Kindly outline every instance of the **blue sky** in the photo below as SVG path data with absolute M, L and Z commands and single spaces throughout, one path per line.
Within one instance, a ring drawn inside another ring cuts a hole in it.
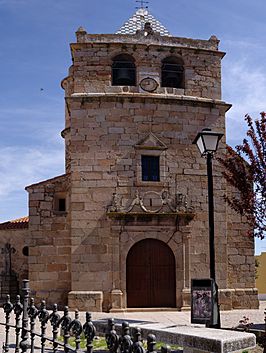
M 0 0 L 0 38 L 1 42 L 0 55 L 0 172 L 0 222 L 27 215 L 27 195 L 24 186 L 64 173 L 64 147 L 60 132 L 64 127 L 64 93 L 60 86 L 60 82 L 66 75 L 71 62 L 69 43 L 75 41 L 75 32 L 81 24 L 89 33 L 113 33 L 134 13 L 136 4 L 133 0 Z M 221 40 L 220 49 L 227 52 L 223 62 L 222 74 L 223 80 L 223 99 L 233 104 L 233 108 L 227 113 L 227 132 L 228 142 L 233 146 L 241 142 L 245 132 L 244 115 L 248 113 L 255 117 L 266 108 L 266 75 L 265 44 L 266 24 L 265 20 L 266 2 L 262 0 L 251 1 L 247 0 L 225 0 L 221 1 L 205 0 L 150 0 L 149 7 L 151 13 L 161 21 L 174 36 L 208 39 L 213 33 Z M 257 242 L 257 252 L 266 251 L 266 240 Z

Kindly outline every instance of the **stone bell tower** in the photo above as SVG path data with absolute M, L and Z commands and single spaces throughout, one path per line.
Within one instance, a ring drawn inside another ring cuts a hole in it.
M 64 267 L 60 271 L 71 275 L 60 281 L 60 274 L 53 285 L 62 301 L 68 300 L 69 307 L 90 310 L 122 310 L 128 307 L 169 307 L 183 309 L 189 306 L 190 284 L 192 278 L 209 278 L 207 190 L 206 163 L 199 155 L 192 142 L 199 131 L 207 126 L 225 134 L 225 113 L 231 106 L 221 100 L 221 60 L 225 54 L 218 49 L 219 40 L 214 35 L 207 40 L 198 40 L 171 36 L 167 29 L 144 8 L 140 8 L 115 34 L 89 34 L 81 26 L 76 33 L 77 41 L 71 44 L 72 65 L 69 70 L 69 75 L 61 83 L 65 91 L 66 125 L 62 133 L 66 148 L 66 175 L 49 181 L 49 201 L 55 207 L 64 208 L 64 226 L 56 227 L 56 233 L 49 233 L 48 219 L 44 213 L 35 229 L 34 238 L 41 237 L 42 231 L 55 242 L 64 231 L 65 250 Z M 245 299 L 245 307 L 253 307 L 257 305 L 256 293 L 254 289 L 254 266 L 252 258 L 253 241 L 246 238 L 237 218 L 226 206 L 223 198 L 227 191 L 226 183 L 221 174 L 221 167 L 215 163 L 214 169 L 216 265 L 218 286 L 221 290 L 221 303 L 224 308 L 239 307 L 238 295 Z M 45 288 L 36 282 L 37 293 L 50 293 L 48 281 Z M 54 212 L 52 216 L 55 224 L 62 222 L 62 213 Z M 44 266 L 44 279 L 49 277 L 49 268 Z M 220 150 L 225 149 L 225 138 L 220 145 Z M 32 196 L 37 186 L 28 188 Z M 237 245 L 240 241 L 244 245 L 240 250 Z M 60 290 L 69 295 L 60 297 Z M 60 256 L 54 255 L 55 264 Z M 31 264 L 32 272 L 38 269 Z

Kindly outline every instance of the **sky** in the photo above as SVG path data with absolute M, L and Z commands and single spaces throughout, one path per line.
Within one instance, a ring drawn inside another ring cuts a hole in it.
M 81 25 L 90 33 L 114 33 L 135 11 L 135 0 L 0 0 L 0 179 L 0 222 L 28 215 L 28 200 L 25 186 L 59 175 L 64 173 L 64 142 L 59 133 L 64 127 L 64 92 L 59 84 L 66 75 L 71 62 L 69 43 L 76 41 L 75 32 Z M 215 34 L 220 40 L 220 50 L 227 52 L 222 62 L 223 100 L 234 105 L 227 114 L 227 142 L 233 146 L 242 142 L 246 129 L 244 114 L 249 113 L 256 119 L 260 112 L 266 110 L 266 49 L 265 45 L 266 25 L 265 17 L 266 7 L 266 0 L 225 0 L 221 1 L 205 0 L 149 0 L 149 11 L 175 36 L 208 39 Z M 256 242 L 256 254 L 266 250 L 266 240 Z

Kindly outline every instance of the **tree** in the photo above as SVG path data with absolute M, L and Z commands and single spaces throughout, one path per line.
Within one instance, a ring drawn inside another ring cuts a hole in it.
M 251 227 L 249 234 L 262 239 L 266 236 L 266 113 L 262 112 L 259 119 L 254 120 L 248 115 L 244 116 L 248 126 L 247 137 L 243 140 L 242 144 L 236 146 L 235 150 L 229 146 L 226 147 L 226 155 L 218 159 L 224 168 L 223 174 L 229 184 L 236 188 L 237 192 L 230 196 L 225 196 L 226 201 L 238 214 L 246 216 L 247 220 Z

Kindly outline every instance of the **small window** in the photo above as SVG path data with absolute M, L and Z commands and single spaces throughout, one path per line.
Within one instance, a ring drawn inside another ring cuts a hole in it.
M 67 199 L 66 194 L 62 192 L 63 193 L 56 193 L 54 197 L 54 212 L 57 213 L 61 213 L 63 214 L 67 212 Z
M 23 247 L 22 252 L 23 255 L 25 256 L 29 256 L 29 248 L 30 247 L 27 246 Z
M 64 198 L 59 198 L 58 201 L 58 211 L 65 212 L 66 210 L 66 199 Z
M 142 181 L 160 181 L 160 173 L 159 156 L 147 156 L 143 155 L 141 156 L 142 176 Z
M 112 70 L 112 85 L 117 86 L 135 86 L 136 84 L 136 68 L 134 62 L 134 58 L 127 54 L 122 54 L 117 56 L 113 59 Z
M 162 87 L 183 88 L 184 88 L 184 74 L 183 61 L 181 58 L 173 57 L 167 57 L 169 58 L 165 58 L 162 62 L 162 66 L 161 79 Z

